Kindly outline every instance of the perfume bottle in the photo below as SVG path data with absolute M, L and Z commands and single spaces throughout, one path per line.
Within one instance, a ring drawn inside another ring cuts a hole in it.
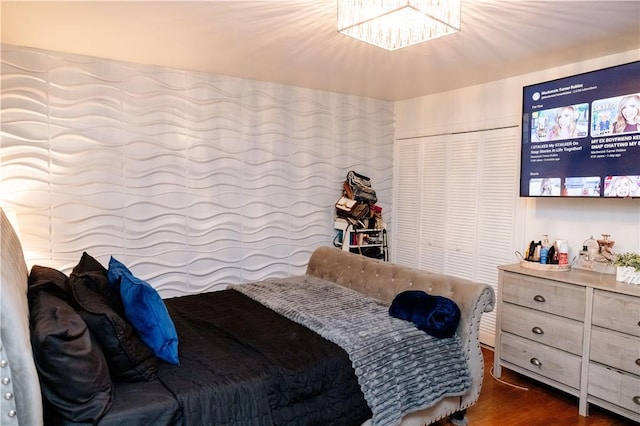
M 600 247 L 597 241 L 591 236 L 583 242 L 582 250 L 580 252 L 580 266 L 587 269 L 593 269 L 595 259 L 599 252 Z
M 550 263 L 548 257 L 550 245 L 547 233 L 543 235 L 542 245 L 540 249 L 540 262 L 541 264 L 545 264 Z
M 568 245 L 567 240 L 558 239 L 556 243 L 557 243 L 558 251 L 558 264 L 561 265 L 568 265 Z

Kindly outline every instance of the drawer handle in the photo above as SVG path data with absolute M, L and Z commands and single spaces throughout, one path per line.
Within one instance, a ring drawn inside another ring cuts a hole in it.
M 635 360 L 636 365 L 640 366 L 640 358 L 639 358 Z
M 532 330 L 533 333 L 539 335 L 543 335 L 544 333 L 543 329 L 540 329 L 542 328 L 535 326 L 537 327 L 533 327 Z M 640 360 L 636 360 L 639 361 L 640 361 Z
M 533 365 L 538 367 L 542 366 L 542 362 L 536 358 L 531 358 L 530 363 Z
M 635 404 L 640 405 L 640 396 L 634 396 L 632 399 Z
M 541 295 L 537 295 L 533 297 L 534 301 L 539 302 L 544 302 L 546 301 L 544 297 Z

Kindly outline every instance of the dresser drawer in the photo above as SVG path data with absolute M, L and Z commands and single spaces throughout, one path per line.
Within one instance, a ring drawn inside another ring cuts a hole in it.
M 628 335 L 594 327 L 591 333 L 590 360 L 632 373 L 640 376 L 640 340 L 636 337 Z
M 563 351 L 506 333 L 501 336 L 500 345 L 500 349 L 501 359 L 508 362 L 540 375 L 564 384 L 578 390 L 580 383 L 581 358 Z
M 613 369 L 608 368 L 592 362 L 589 364 L 588 395 L 596 397 L 634 412 L 640 414 L 640 378 L 629 374 L 625 374 Z
M 640 298 L 601 290 L 594 290 L 593 315 L 592 323 L 595 325 L 640 337 Z
M 501 325 L 502 330 L 540 343 L 570 352 L 577 355 L 582 355 L 583 335 L 583 323 L 581 322 L 519 306 L 508 303 L 502 304 Z
M 504 273 L 503 278 L 502 295 L 503 301 L 562 316 L 580 321 L 584 320 L 585 311 L 586 291 L 584 287 L 561 283 L 554 281 L 511 273 Z

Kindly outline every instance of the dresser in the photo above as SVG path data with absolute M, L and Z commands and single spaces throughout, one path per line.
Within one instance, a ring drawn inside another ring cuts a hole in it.
M 574 395 L 579 399 L 578 410 L 581 415 L 587 416 L 589 404 L 594 404 L 636 421 L 640 421 L 640 286 L 617 282 L 614 275 L 576 269 L 569 271 L 546 271 L 526 268 L 518 264 L 499 266 L 498 298 L 496 322 L 496 345 L 494 359 L 494 375 L 500 379 L 504 367 Z

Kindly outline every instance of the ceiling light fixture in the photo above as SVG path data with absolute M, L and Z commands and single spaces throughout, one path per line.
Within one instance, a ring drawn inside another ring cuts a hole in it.
M 338 0 L 337 10 L 338 32 L 388 50 L 395 50 L 460 31 L 460 0 Z

